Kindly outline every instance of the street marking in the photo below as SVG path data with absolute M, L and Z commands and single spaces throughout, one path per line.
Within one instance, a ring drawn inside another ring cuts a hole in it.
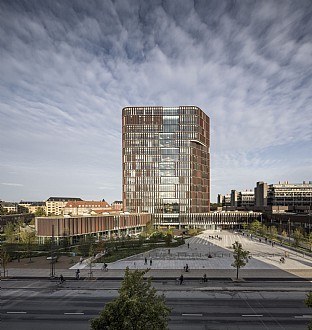
M 261 317 L 264 315 L 260 314 L 244 314 L 241 316 L 246 317 Z
M 294 316 L 294 318 L 301 318 L 312 319 L 312 315 L 302 315 L 298 316 Z
M 182 316 L 203 316 L 203 314 L 188 313 L 182 313 Z
M 17 312 L 7 312 L 7 314 L 25 314 L 28 312 L 19 311 L 21 312 L 15 311 Z
M 84 313 L 80 312 L 66 312 L 68 313 L 64 313 L 64 315 L 84 315 Z

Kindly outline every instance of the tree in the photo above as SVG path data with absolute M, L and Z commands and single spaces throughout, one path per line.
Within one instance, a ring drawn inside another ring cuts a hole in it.
M 282 236 L 284 240 L 286 240 L 288 235 L 286 231 L 287 230 L 283 230 L 281 234 L 281 236 Z
M 296 228 L 293 234 L 294 241 L 294 245 L 297 247 L 299 246 L 301 241 L 302 241 L 304 237 L 301 230 L 297 228 Z
M 261 224 L 258 220 L 254 220 L 250 225 L 250 230 L 253 234 L 257 234 L 259 233 L 261 228 Z
M 266 225 L 264 224 L 262 224 L 260 228 L 260 235 L 264 237 L 267 235 L 268 231 L 268 229 Z
M 146 237 L 148 237 L 155 231 L 154 226 L 152 223 L 153 222 L 148 222 L 146 225 L 144 232 L 140 235 L 142 235 Z
M 21 231 L 20 235 L 21 241 L 24 245 L 25 243 L 25 249 L 27 253 L 29 258 L 29 262 L 32 262 L 31 256 L 32 257 L 33 246 L 36 240 L 36 235 L 34 231 L 29 231 L 26 227 L 25 229 Z
M 307 243 L 309 247 L 310 251 L 312 251 L 312 232 L 310 232 L 307 237 Z
M 46 215 L 46 213 L 43 207 L 38 207 L 36 211 L 35 212 L 35 217 L 45 217 Z
M 250 258 L 250 252 L 242 248 L 242 244 L 237 241 L 234 241 L 236 242 L 232 244 L 234 251 L 233 255 L 234 259 L 234 262 L 230 265 L 234 267 L 235 267 L 237 271 L 236 274 L 236 279 L 238 279 L 238 275 L 239 271 L 240 268 L 244 267 Z
M 120 289 L 119 290 L 119 297 L 106 305 L 98 318 L 91 320 L 91 330 L 116 330 L 120 329 L 125 330 L 151 330 L 168 329 L 168 318 L 171 310 L 165 305 L 165 299 L 163 295 L 157 295 L 155 288 L 151 287 L 151 279 L 144 280 L 144 276 L 149 270 L 139 271 L 141 270 L 130 271 L 128 267 L 125 272 L 125 276 Z
M 242 226 L 245 231 L 248 229 L 248 223 L 244 222 L 243 224 L 242 222 Z
M 4 233 L 7 242 L 12 243 L 16 240 L 16 237 L 15 226 L 13 222 L 7 222 L 7 223 L 4 227 Z
M 306 298 L 304 302 L 306 306 L 312 308 L 312 292 L 309 292 L 306 296 Z M 312 322 L 311 320 L 308 324 L 308 330 L 312 330 Z
M 89 235 L 84 238 L 81 238 L 78 246 L 79 252 L 83 257 L 87 257 L 89 254 L 93 244 L 94 244 L 94 237 L 93 237 L 90 235 Z
M 276 239 L 278 233 L 277 229 L 273 224 L 269 229 L 270 237 L 272 240 L 275 239 Z
M 7 214 L 7 211 L 2 205 L 0 201 L 0 215 L 4 215 Z
M 10 260 L 10 256 L 4 244 L 3 243 L 0 247 L 0 264 L 3 270 L 4 275 L 3 275 L 5 278 L 6 271 L 6 267 Z

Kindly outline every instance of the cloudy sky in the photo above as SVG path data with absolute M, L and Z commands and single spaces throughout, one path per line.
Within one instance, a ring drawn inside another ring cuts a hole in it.
M 240 190 L 253 189 L 257 181 L 272 183 L 286 180 L 292 183 L 312 180 L 312 2 L 308 0 L 260 0 L 256 1 L 188 0 L 119 0 L 113 1 L 1 0 L 0 8 L 0 199 L 8 201 L 33 200 L 44 200 L 52 196 L 80 197 L 87 200 L 121 200 L 121 109 L 126 106 L 147 105 L 176 106 L 181 105 L 197 105 L 211 118 L 211 201 L 216 202 L 217 193 L 227 194 L 232 189 Z

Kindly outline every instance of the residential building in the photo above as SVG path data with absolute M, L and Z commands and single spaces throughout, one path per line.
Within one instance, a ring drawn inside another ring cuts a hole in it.
M 60 216 L 58 215 L 63 215 L 64 208 L 66 204 L 70 201 L 82 201 L 82 199 L 81 198 L 63 197 L 50 197 L 46 202 L 46 212 L 48 216 L 51 215 Z
M 79 216 L 87 214 L 91 214 L 93 212 L 98 214 L 112 211 L 112 208 L 107 202 L 103 201 L 69 201 L 65 206 L 63 211 L 64 215 Z
M 195 106 L 161 107 L 163 106 L 143 107 L 127 107 L 122 110 L 122 148 L 123 170 L 123 207 L 125 212 L 144 212 L 153 214 L 155 223 L 179 225 L 181 218 L 191 214 L 210 212 L 210 130 L 209 117 L 199 108 Z
M 114 201 L 111 206 L 112 206 L 112 209 L 116 211 L 122 211 L 123 209 L 123 205 L 122 201 Z
M 19 213 L 19 207 L 17 203 L 13 202 L 9 202 L 1 201 L 0 203 L 1 203 L 3 210 L 7 213 Z
M 25 210 L 27 210 L 26 212 L 30 213 L 34 213 L 40 208 L 42 208 L 46 214 L 46 203 L 43 201 L 20 201 L 19 206 Z

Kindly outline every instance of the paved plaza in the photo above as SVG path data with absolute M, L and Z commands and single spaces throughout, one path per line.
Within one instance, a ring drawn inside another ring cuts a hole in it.
M 234 269 L 231 265 L 233 262 L 233 251 L 232 244 L 236 241 L 242 244 L 243 249 L 250 251 L 251 257 L 249 261 L 245 267 L 241 269 L 241 273 L 247 273 L 253 277 L 263 277 L 265 273 L 272 277 L 276 277 L 300 276 L 308 278 L 312 278 L 312 257 L 306 255 L 276 244 L 248 236 L 239 233 L 226 231 L 206 231 L 199 235 L 188 239 L 187 238 L 184 245 L 173 248 L 160 248 L 108 264 L 108 273 L 126 269 L 127 266 L 131 269 L 144 269 L 149 268 L 154 277 L 159 272 L 167 276 L 176 276 L 183 271 L 184 267 L 188 264 L 190 271 L 186 276 L 200 276 L 200 274 L 206 273 L 211 276 L 216 276 L 233 277 Z M 87 262 L 75 265 L 70 269 L 84 269 L 88 268 Z M 94 264 L 93 270 L 101 270 L 104 264 Z M 284 263 L 280 262 L 281 257 L 286 258 Z
M 256 238 L 229 231 L 206 231 L 199 235 L 186 239 L 185 244 L 179 247 L 159 248 L 115 262 L 108 263 L 108 271 L 102 270 L 103 263 L 92 263 L 91 275 L 95 278 L 122 278 L 127 267 L 131 269 L 150 269 L 148 274 L 154 278 L 177 278 L 182 272 L 186 278 L 202 277 L 205 272 L 209 278 L 235 278 L 236 270 L 232 267 L 233 259 L 233 251 L 232 244 L 236 241 L 240 242 L 244 250 L 250 251 L 252 257 L 244 268 L 240 269 L 240 277 L 245 278 L 299 278 L 312 279 L 312 257 L 276 244 Z M 76 270 L 80 269 L 80 277 L 90 277 L 90 265 L 86 259 L 81 264 L 77 258 L 73 265 L 56 263 L 55 276 L 62 274 L 68 278 L 74 278 Z M 49 277 L 49 268 L 42 269 L 35 263 L 26 268 L 20 268 L 15 263 L 15 267 L 9 267 L 9 277 Z M 183 270 L 187 263 L 190 270 L 186 274 Z M 281 257 L 285 257 L 285 263 L 280 262 Z

